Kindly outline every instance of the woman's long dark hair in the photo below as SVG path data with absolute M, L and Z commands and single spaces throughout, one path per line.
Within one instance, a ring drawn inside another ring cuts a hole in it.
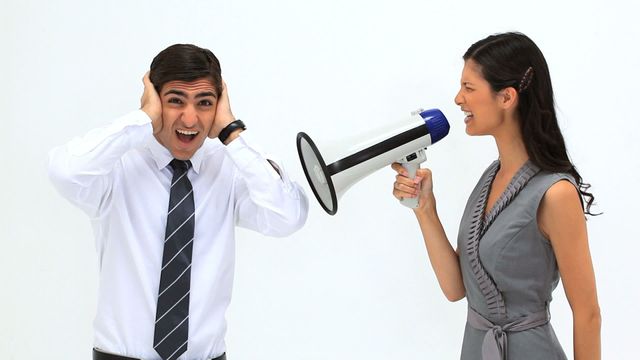
M 588 190 L 591 184 L 585 183 L 568 156 L 563 136 L 558 125 L 555 108 L 553 91 L 548 66 L 542 52 L 532 40 L 523 34 L 512 32 L 492 35 L 473 44 L 462 57 L 466 61 L 471 59 L 480 66 L 483 77 L 488 81 L 495 93 L 507 87 L 513 87 L 519 94 L 518 110 L 520 128 L 526 150 L 531 161 L 545 171 L 568 173 L 575 179 L 585 214 L 594 215 L 590 210 L 595 198 Z

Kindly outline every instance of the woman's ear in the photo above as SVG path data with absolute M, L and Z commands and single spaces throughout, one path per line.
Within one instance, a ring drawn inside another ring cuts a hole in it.
M 508 87 L 506 88 L 505 88 L 500 91 L 501 96 L 500 104 L 502 108 L 506 110 L 508 109 L 515 108 L 517 101 L 518 94 L 514 87 Z

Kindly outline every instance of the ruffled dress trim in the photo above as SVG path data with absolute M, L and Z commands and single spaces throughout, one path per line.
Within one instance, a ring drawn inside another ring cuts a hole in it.
M 521 167 L 513 177 L 502 194 L 490 210 L 486 217 L 484 216 L 486 209 L 489 191 L 497 173 L 500 167 L 500 162 L 496 161 L 489 166 L 488 174 L 482 187 L 477 201 L 472 212 L 472 218 L 468 236 L 466 250 L 470 260 L 471 267 L 480 289 L 486 301 L 490 316 L 494 317 L 502 317 L 506 316 L 506 308 L 502 294 L 497 287 L 493 280 L 486 271 L 481 262 L 479 256 L 479 248 L 480 240 L 497 217 L 512 201 L 517 195 L 526 185 L 530 179 L 540 171 L 540 168 L 528 161 Z

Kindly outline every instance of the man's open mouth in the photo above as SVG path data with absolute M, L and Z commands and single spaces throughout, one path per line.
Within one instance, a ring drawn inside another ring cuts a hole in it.
M 176 133 L 179 140 L 186 143 L 190 142 L 198 135 L 198 131 L 190 130 L 176 130 Z

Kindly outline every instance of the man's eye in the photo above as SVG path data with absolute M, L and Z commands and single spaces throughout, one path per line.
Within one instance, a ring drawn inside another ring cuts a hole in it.
M 212 106 L 213 104 L 213 102 L 209 100 L 202 100 L 199 104 L 202 106 Z
M 170 98 L 168 101 L 168 103 L 178 104 L 182 104 L 182 100 L 178 98 Z

